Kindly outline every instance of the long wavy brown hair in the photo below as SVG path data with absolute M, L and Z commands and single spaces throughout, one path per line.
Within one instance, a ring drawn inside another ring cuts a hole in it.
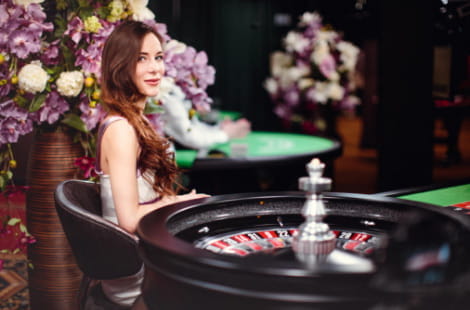
M 163 46 L 164 42 L 161 36 L 149 25 L 136 21 L 128 21 L 118 25 L 108 38 L 103 49 L 101 69 L 101 99 L 109 113 L 121 115 L 134 127 L 141 150 L 138 160 L 138 167 L 147 181 L 151 182 L 154 190 L 162 196 L 174 194 L 179 187 L 176 181 L 178 172 L 174 159 L 169 150 L 169 141 L 154 130 L 135 103 L 145 97 L 138 89 L 133 81 L 138 58 L 144 37 L 149 33 L 155 34 Z M 148 175 L 156 175 L 152 183 Z

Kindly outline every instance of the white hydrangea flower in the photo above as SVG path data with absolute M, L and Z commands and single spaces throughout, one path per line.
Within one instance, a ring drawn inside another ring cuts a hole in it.
M 294 31 L 290 31 L 285 38 L 284 41 L 285 46 L 287 51 L 291 52 L 295 51 L 297 52 L 301 52 L 308 48 L 310 44 L 309 40 L 299 33 Z
M 342 86 L 335 82 L 331 83 L 328 83 L 327 88 L 327 95 L 330 99 L 335 100 L 342 100 L 344 96 L 345 92 L 345 90 Z
M 267 93 L 273 94 L 277 93 L 278 89 L 278 85 L 277 81 L 273 78 L 269 78 L 267 79 L 266 79 L 263 86 L 269 92 Z
M 313 51 L 310 58 L 313 63 L 317 65 L 320 65 L 326 57 L 330 57 L 330 49 L 328 44 L 326 40 L 320 40 L 322 41 L 317 41 L 315 45 L 315 49 Z
M 72 71 L 70 72 L 62 72 L 56 82 L 57 87 L 57 91 L 63 96 L 68 97 L 74 97 L 78 95 L 81 91 L 83 87 L 84 81 L 84 76 L 82 72 L 78 71 Z
M 324 82 L 316 82 L 315 85 L 314 89 L 311 93 L 312 99 L 317 102 L 320 103 L 326 103 L 328 99 L 328 84 Z
M 170 77 L 166 77 L 166 76 L 161 79 L 159 94 L 156 97 L 156 99 L 161 99 L 161 97 L 167 94 L 174 88 L 175 84 L 174 79 Z
M 312 78 L 301 78 L 298 82 L 297 84 L 300 90 L 304 90 L 313 86 L 315 82 L 316 81 Z
M 359 49 L 356 46 L 349 42 L 344 41 L 340 41 L 337 45 L 337 48 L 340 52 L 340 59 L 343 63 L 344 66 L 347 71 L 353 71 L 355 68 L 357 61 L 359 53 Z
M 311 25 L 309 24 L 316 23 L 321 23 L 322 19 L 320 15 L 316 12 L 304 12 L 300 18 L 300 20 L 299 25 L 302 26 Z
M 184 53 L 187 47 L 185 44 L 179 41 L 173 39 L 166 43 L 164 49 L 166 51 L 171 51 L 171 53 L 175 54 L 179 54 Z
M 300 79 L 303 77 L 307 76 L 310 74 L 310 70 L 308 67 L 304 66 L 300 67 L 296 66 L 295 67 L 291 67 L 286 69 L 283 74 L 279 77 L 280 79 L 280 84 L 281 88 L 286 88 L 295 83 Z
M 41 3 L 45 0 L 13 0 L 13 3 L 16 5 L 22 5 L 26 7 L 30 4 L 35 3 Z
M 291 66 L 293 62 L 293 58 L 291 55 L 278 51 L 271 53 L 270 62 L 271 74 L 275 77 L 279 77 L 284 74 L 284 71 Z
M 139 21 L 147 20 L 156 18 L 155 17 L 155 16 L 151 10 L 147 8 L 148 2 L 148 0 L 127 0 L 129 7 L 133 14 L 133 19 Z
M 338 37 L 339 36 L 337 32 L 330 30 L 320 30 L 316 33 L 315 40 L 316 41 L 325 41 L 333 44 Z
M 174 100 L 183 101 L 187 98 L 181 87 L 176 84 L 174 79 L 170 77 L 164 77 L 161 79 L 160 90 L 158 94 L 155 98 L 157 100 L 164 102 L 164 103 L 169 101 L 170 100 Z
M 42 67 L 40 61 L 34 61 L 29 64 L 25 65 L 18 74 L 18 78 L 19 88 L 27 92 L 34 93 L 32 94 L 38 93 L 44 91 L 45 87 L 46 87 L 49 76 L 46 71 Z

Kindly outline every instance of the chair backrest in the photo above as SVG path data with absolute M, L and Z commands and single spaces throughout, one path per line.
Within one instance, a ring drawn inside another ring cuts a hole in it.
M 91 278 L 100 280 L 117 278 L 137 273 L 142 265 L 142 261 L 138 254 L 138 238 L 111 222 L 101 218 L 101 202 L 99 184 L 82 180 L 67 180 L 60 183 L 57 187 L 54 194 L 56 209 L 78 266 L 83 273 Z

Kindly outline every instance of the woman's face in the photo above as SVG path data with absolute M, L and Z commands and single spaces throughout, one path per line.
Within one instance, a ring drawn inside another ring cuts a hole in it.
M 161 44 L 157 37 L 152 33 L 148 33 L 144 37 L 139 55 L 138 56 L 134 77 L 134 83 L 141 94 L 148 97 L 152 97 L 157 95 L 159 91 L 159 86 L 165 70 L 164 68 L 163 53 Z

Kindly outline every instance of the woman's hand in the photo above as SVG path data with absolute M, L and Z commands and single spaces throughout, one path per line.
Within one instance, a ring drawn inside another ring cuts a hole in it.
M 192 189 L 189 193 L 180 195 L 171 196 L 167 196 L 162 199 L 158 202 L 157 201 L 158 207 L 159 208 L 168 205 L 180 202 L 192 200 L 197 199 L 210 197 L 210 195 L 200 193 L 196 193 L 196 189 Z
M 195 199 L 204 198 L 210 197 L 210 195 L 201 193 L 196 193 L 196 190 L 194 189 L 189 192 L 189 193 L 181 195 L 178 195 L 178 201 L 184 201 L 191 200 Z

